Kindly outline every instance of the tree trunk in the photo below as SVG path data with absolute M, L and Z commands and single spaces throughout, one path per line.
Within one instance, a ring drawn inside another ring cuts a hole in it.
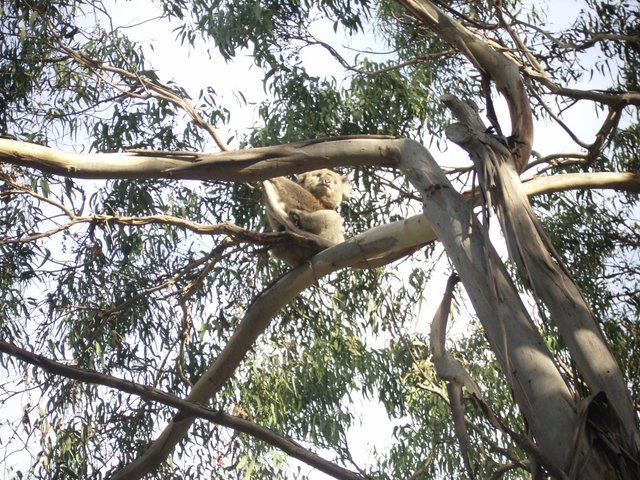
M 510 151 L 497 138 L 476 127 L 482 124 L 475 110 L 463 102 L 448 96 L 444 100 L 463 123 L 451 125 L 447 130 L 448 137 L 469 151 L 485 196 L 495 203 L 509 250 L 510 257 L 516 262 L 522 276 L 529 280 L 534 294 L 548 309 L 577 367 L 594 395 L 602 392 L 613 411 L 617 430 L 609 433 L 619 438 L 620 458 L 615 458 L 615 464 L 621 462 L 622 467 L 610 464 L 612 452 L 605 442 L 593 445 L 599 464 L 600 478 L 617 478 L 620 472 L 633 472 L 631 478 L 638 478 L 639 437 L 634 410 L 623 376 L 601 333 L 594 316 L 579 288 L 558 256 L 532 210 L 518 174 Z M 583 464 L 575 445 L 565 463 L 567 472 L 574 471 Z M 579 450 L 585 450 L 591 447 L 584 443 Z M 604 472 L 618 472 L 612 477 Z

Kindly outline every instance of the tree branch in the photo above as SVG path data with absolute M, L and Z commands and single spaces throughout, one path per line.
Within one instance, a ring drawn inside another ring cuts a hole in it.
M 322 47 L 339 62 L 341 66 L 347 70 L 363 75 L 372 76 L 381 75 L 393 71 L 399 70 L 407 66 L 419 64 L 438 59 L 442 57 L 454 55 L 459 52 L 453 50 L 441 51 L 419 56 L 407 61 L 376 70 L 365 70 L 357 68 L 351 65 L 329 44 L 318 39 L 309 32 L 307 32 L 308 38 L 303 39 L 310 45 L 317 45 Z
M 570 190 L 585 189 L 609 189 L 634 193 L 640 193 L 640 174 L 629 172 L 599 172 L 597 173 L 571 173 L 548 176 L 537 177 L 529 180 L 525 180 L 523 185 L 524 193 L 528 196 L 533 196 Z
M 62 364 L 44 356 L 30 352 L 0 339 L 0 351 L 40 368 L 50 373 L 86 383 L 106 386 L 112 388 L 178 409 L 182 413 L 205 419 L 217 424 L 242 432 L 276 447 L 291 456 L 335 478 L 349 480 L 361 480 L 365 478 L 348 470 L 324 459 L 306 449 L 299 444 L 268 429 L 242 418 L 201 406 L 191 401 L 184 400 L 174 395 L 152 387 L 121 379 L 108 375 Z
M 471 393 L 481 398 L 481 394 L 479 389 L 471 376 L 457 360 L 446 351 L 446 328 L 455 286 L 459 280 L 458 275 L 452 274 L 448 280 L 442 300 L 432 320 L 430 336 L 431 360 L 439 377 L 446 382 L 449 402 L 454 424 L 454 428 L 463 458 L 463 462 L 469 478 L 474 479 L 475 477 L 470 458 L 471 443 L 465 421 L 462 387 L 466 387 Z
M 488 75 L 507 102 L 511 119 L 511 135 L 518 144 L 512 153 L 517 172 L 522 172 L 529 158 L 533 137 L 533 119 L 528 96 L 516 64 L 504 55 L 496 51 L 458 22 L 451 18 L 430 2 L 426 0 L 399 0 L 397 1 L 414 14 L 419 21 L 438 34 L 438 36 L 465 55 L 481 74 Z
M 91 154 L 64 152 L 35 144 L 0 138 L 0 161 L 31 168 L 53 174 L 76 178 L 111 179 L 117 178 L 134 179 L 162 178 L 229 181 L 240 182 L 257 181 L 293 173 L 299 173 L 316 169 L 343 166 L 373 165 L 391 167 L 398 165 L 393 148 L 389 147 L 392 136 L 345 136 L 311 140 L 282 145 L 224 152 L 191 152 L 135 151 L 123 153 Z
M 407 140 L 401 164 L 402 169 L 422 196 L 425 216 L 433 225 L 463 283 L 483 327 L 488 341 L 508 379 L 516 402 L 523 413 L 539 446 L 528 442 L 527 449 L 547 466 L 552 473 L 560 478 L 572 444 L 572 432 L 576 417 L 572 394 L 555 364 L 552 356 L 531 319 L 506 269 L 489 240 L 488 235 L 471 212 L 469 206 L 453 188 L 424 148 Z M 586 462 L 584 479 L 600 479 L 596 470 L 590 471 L 588 457 L 584 457 Z
M 257 338 L 269 324 L 272 317 L 288 302 L 323 276 L 342 268 L 356 266 L 383 265 L 399 253 L 434 240 L 436 236 L 433 228 L 422 214 L 403 221 L 377 227 L 322 252 L 304 264 L 288 273 L 259 295 L 249 308 L 240 324 L 220 355 L 208 370 L 194 386 L 187 400 L 193 402 L 207 402 L 231 376 Z M 382 162 L 391 163 L 404 156 L 411 157 L 428 154 L 424 147 L 408 140 L 373 139 L 368 141 L 342 139 L 328 144 L 316 141 L 293 144 L 298 148 L 324 160 L 323 167 L 329 159 L 342 166 L 355 159 L 362 162 L 377 158 Z M 186 434 L 193 420 L 192 416 L 176 418 L 143 456 L 123 470 L 116 478 L 137 478 L 162 463 L 178 441 Z M 287 151 L 288 145 L 283 148 L 268 148 L 237 152 L 239 159 L 226 161 L 245 161 L 250 167 L 258 159 L 267 163 L 276 162 L 278 157 L 272 154 Z M 218 162 L 220 157 L 229 159 L 231 153 L 220 153 L 209 158 L 212 165 Z M 447 207 L 433 207 L 442 209 L 437 214 L 449 217 Z M 302 171 L 310 166 L 293 164 L 292 168 Z M 433 193 L 439 190 L 440 180 L 432 184 Z M 350 154 L 345 157 L 342 146 L 346 143 Z M 324 147 L 330 155 L 321 156 Z M 10 145 L 29 145 L 10 141 Z M 470 217 L 465 212 L 464 217 L 468 223 Z M 157 156 L 157 160 L 164 160 L 165 156 Z M 486 277 L 479 283 L 486 284 Z M 441 182 L 447 182 L 443 175 Z M 550 380 L 545 377 L 545 385 Z M 434 162 L 430 169 L 436 168 Z M 173 160 L 177 163 L 185 160 Z M 124 158 L 132 158 L 125 154 Z

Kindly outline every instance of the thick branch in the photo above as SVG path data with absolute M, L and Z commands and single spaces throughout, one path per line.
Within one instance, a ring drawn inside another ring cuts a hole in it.
M 480 39 L 458 22 L 448 16 L 429 1 L 425 0 L 397 0 L 409 10 L 424 24 L 441 38 L 464 54 L 480 72 L 485 74 L 496 83 L 496 87 L 505 98 L 510 112 L 511 120 L 511 135 L 517 141 L 519 148 L 514 154 L 516 167 L 519 172 L 523 170 L 529 158 L 533 137 L 533 119 L 528 97 L 516 64 L 505 56 L 491 48 L 488 44 Z
M 139 151 L 123 153 L 95 154 L 68 153 L 33 144 L 0 138 L 0 161 L 31 168 L 58 175 L 77 178 L 113 179 L 118 178 L 132 179 L 163 178 L 230 181 L 238 182 L 257 181 L 293 173 L 337 166 L 357 166 L 362 165 L 395 166 L 398 162 L 388 144 L 392 137 L 382 136 L 352 136 L 312 140 L 283 145 L 225 152 L 206 153 L 198 152 L 171 152 Z
M 563 191 L 579 189 L 608 189 L 633 193 L 640 193 L 640 174 L 629 172 L 600 172 L 596 173 L 574 173 L 560 174 L 549 176 L 537 177 L 526 181 L 523 185 L 524 192 L 528 197 L 544 194 L 548 194 Z
M 78 178 L 127 178 L 131 179 L 162 178 L 238 181 L 263 180 L 277 176 L 320 168 L 366 165 L 391 166 L 397 165 L 391 137 L 363 136 L 308 141 L 279 146 L 259 148 L 220 153 L 180 152 L 147 152 L 100 154 L 81 154 L 61 151 L 28 143 L 0 138 L 0 161 L 31 168 L 54 174 Z M 527 182 L 525 189 L 533 189 L 528 196 L 578 188 L 608 188 L 638 192 L 639 175 L 634 173 L 578 173 L 536 178 Z M 199 226 L 193 231 L 201 231 Z
M 101 385 L 109 387 L 178 409 L 183 413 L 208 420 L 212 422 L 247 434 L 253 437 L 268 443 L 290 455 L 336 478 L 342 479 L 361 480 L 363 477 L 320 457 L 293 441 L 283 437 L 275 432 L 249 421 L 220 411 L 216 411 L 182 399 L 174 395 L 149 386 L 121 379 L 108 375 L 62 364 L 44 356 L 27 351 L 7 342 L 0 340 L 0 351 L 38 367 L 50 373 L 86 383 Z
M 255 340 L 268 325 L 273 315 L 303 290 L 325 275 L 342 268 L 356 265 L 360 266 L 379 265 L 399 257 L 401 252 L 436 239 L 435 232 L 424 216 L 420 215 L 404 221 L 378 227 L 355 237 L 344 243 L 320 253 L 304 265 L 292 271 L 259 296 L 249 309 L 235 334 L 209 370 L 193 388 L 188 400 L 203 403 L 215 395 L 218 390 L 231 376 Z M 119 478 L 136 478 L 163 462 L 175 445 L 186 433 L 193 420 L 192 416 L 175 420 L 144 456 L 121 473 Z M 400 157 L 402 149 L 413 146 L 404 154 L 410 156 L 427 156 L 425 148 L 406 140 L 384 140 L 374 139 L 372 143 L 362 142 L 366 147 L 375 144 L 376 148 L 366 148 L 369 155 L 374 149 L 381 158 L 394 160 Z M 492 341 L 502 345 L 494 326 Z M 336 150 L 343 150 L 336 145 L 362 140 L 341 140 L 335 144 Z M 278 149 L 262 149 L 262 154 L 255 155 L 263 159 L 265 150 L 274 151 Z M 486 284 L 486 276 L 481 274 L 481 283 Z M 462 217 L 468 221 L 470 213 L 463 213 Z M 503 349 L 502 359 L 505 361 L 507 351 Z M 434 162 L 431 168 L 437 168 Z M 433 188 L 438 186 L 437 181 Z
M 481 322 L 488 340 L 512 387 L 514 396 L 545 456 L 560 469 L 564 465 L 572 444 L 571 432 L 575 419 L 572 395 L 555 365 L 551 354 L 545 346 L 503 264 L 490 242 L 486 232 L 472 214 L 470 207 L 454 189 L 426 150 L 413 142 L 406 141 L 400 167 L 422 195 L 424 212 L 447 251 L 462 281 Z M 553 421 L 549 421 L 551 411 Z

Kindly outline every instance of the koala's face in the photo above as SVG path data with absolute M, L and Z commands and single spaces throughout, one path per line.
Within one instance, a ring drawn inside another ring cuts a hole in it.
M 350 197 L 351 188 L 347 178 L 327 169 L 322 169 L 304 173 L 299 176 L 299 182 L 305 189 L 309 191 L 327 207 L 333 209 L 342 201 Z

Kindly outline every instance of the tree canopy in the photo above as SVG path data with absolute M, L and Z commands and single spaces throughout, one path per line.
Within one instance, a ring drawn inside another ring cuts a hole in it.
M 640 474 L 640 269 L 640 197 L 640 13 L 635 2 L 591 0 L 545 7 L 538 2 L 351 1 L 71 1 L 0 3 L 0 365 L 5 379 L 0 390 L 3 469 L 7 478 L 321 478 L 320 472 L 338 478 L 533 478 L 636 479 Z M 266 230 L 261 180 L 325 167 L 337 169 L 353 182 L 354 197 L 340 206 L 347 240 L 293 269 L 268 254 L 271 247 L 305 240 Z M 175 49 L 158 52 L 148 34 L 175 39 Z M 191 54 L 190 85 L 179 84 L 177 67 Z M 260 92 L 243 90 L 229 72 L 255 79 Z M 378 428 L 391 433 L 376 439 Z

